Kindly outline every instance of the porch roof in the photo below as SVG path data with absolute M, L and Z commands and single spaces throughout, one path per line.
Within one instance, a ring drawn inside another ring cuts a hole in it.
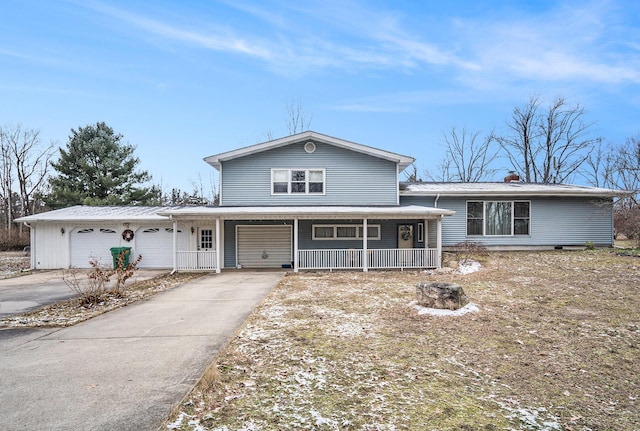
M 157 214 L 177 219 L 209 219 L 213 218 L 245 220 L 266 219 L 347 219 L 351 218 L 390 219 L 434 219 L 455 214 L 455 211 L 439 208 L 412 205 L 408 206 L 272 206 L 222 207 L 187 207 L 166 209 Z

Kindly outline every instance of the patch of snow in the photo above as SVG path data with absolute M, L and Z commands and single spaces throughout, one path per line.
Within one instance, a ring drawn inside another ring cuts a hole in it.
M 475 313 L 480 311 L 479 307 L 475 303 L 470 303 L 459 309 L 455 310 L 451 310 L 439 309 L 423 307 L 417 304 L 412 303 L 413 308 L 417 310 L 419 315 L 423 315 L 426 314 L 436 316 L 459 316 L 464 315 L 470 313 Z
M 323 417 L 320 413 L 313 409 L 312 410 L 311 408 L 310 413 L 315 422 L 315 425 L 319 426 L 324 425 L 328 425 L 333 428 L 337 428 L 337 422 L 334 420 L 327 418 Z
M 463 275 L 471 274 L 472 273 L 476 272 L 481 268 L 481 264 L 479 262 L 473 261 L 469 261 L 467 262 L 459 265 L 458 272 Z

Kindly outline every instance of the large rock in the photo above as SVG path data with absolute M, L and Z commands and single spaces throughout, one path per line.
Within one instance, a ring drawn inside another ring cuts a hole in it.
M 416 291 L 418 304 L 424 307 L 431 308 L 455 310 L 465 306 L 470 302 L 461 286 L 455 283 L 441 282 L 418 282 Z

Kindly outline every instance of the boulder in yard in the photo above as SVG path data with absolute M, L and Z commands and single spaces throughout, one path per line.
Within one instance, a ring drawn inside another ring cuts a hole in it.
M 424 282 L 418 282 L 416 291 L 418 304 L 424 307 L 441 309 L 456 310 L 468 304 L 469 300 L 461 286 L 455 283 L 443 282 Z

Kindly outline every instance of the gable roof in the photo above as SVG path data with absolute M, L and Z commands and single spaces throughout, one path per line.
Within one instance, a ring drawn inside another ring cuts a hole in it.
M 219 171 L 222 162 L 250 155 L 296 143 L 304 142 L 309 140 L 351 150 L 357 152 L 398 163 L 398 172 L 402 171 L 416 160 L 411 157 L 371 147 L 337 138 L 311 131 L 306 131 L 301 133 L 249 146 L 226 152 L 210 156 L 204 158 L 205 161 Z
M 13 221 L 18 222 L 34 223 L 51 222 L 98 222 L 102 221 L 119 222 L 141 221 L 150 222 L 168 221 L 166 217 L 159 215 L 158 213 L 165 210 L 169 210 L 177 207 L 127 206 L 86 206 L 79 205 L 18 218 Z
M 587 197 L 613 197 L 622 195 L 627 192 L 602 188 L 575 185 L 559 184 L 543 184 L 512 181 L 513 182 L 486 182 L 470 183 L 440 182 L 400 182 L 400 195 L 445 196 L 542 196 Z

